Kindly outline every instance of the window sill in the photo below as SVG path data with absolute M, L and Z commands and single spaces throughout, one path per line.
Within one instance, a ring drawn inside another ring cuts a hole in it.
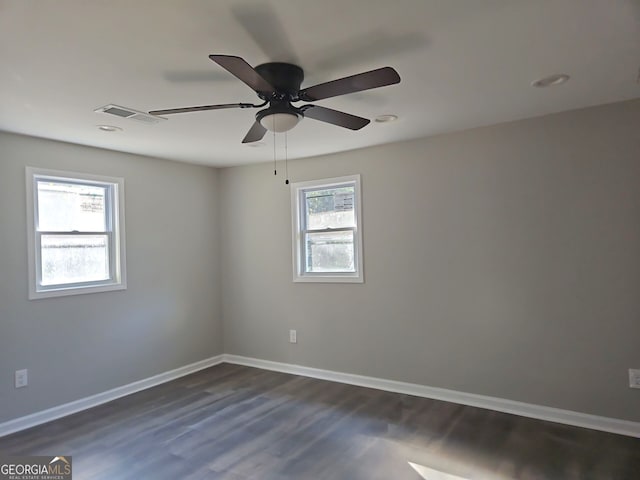
M 29 293 L 29 300 L 35 300 L 39 299 L 57 297 L 106 292 L 110 291 L 125 290 L 127 289 L 126 283 L 119 282 L 121 283 L 114 283 L 102 285 L 93 285 L 84 287 L 80 286 L 66 287 L 68 288 L 63 287 L 32 292 Z
M 318 274 L 314 275 L 298 275 L 294 276 L 293 281 L 295 283 L 364 283 L 364 279 L 361 275 L 355 274 L 349 275 Z

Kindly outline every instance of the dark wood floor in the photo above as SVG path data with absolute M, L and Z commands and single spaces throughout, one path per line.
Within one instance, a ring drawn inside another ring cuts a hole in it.
M 73 455 L 74 480 L 95 479 L 230 479 L 349 479 L 419 480 L 542 479 L 564 480 L 585 479 L 640 480 L 640 439 L 571 427 L 455 404 L 227 364 L 222 364 L 183 378 L 35 428 L 0 438 L 0 453 L 14 455 Z

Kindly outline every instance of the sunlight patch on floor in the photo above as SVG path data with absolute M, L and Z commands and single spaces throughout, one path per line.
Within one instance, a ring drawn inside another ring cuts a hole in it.
M 420 475 L 426 480 L 471 480 L 466 478 L 461 477 L 437 470 L 418 464 L 410 462 L 408 462 L 411 467 Z

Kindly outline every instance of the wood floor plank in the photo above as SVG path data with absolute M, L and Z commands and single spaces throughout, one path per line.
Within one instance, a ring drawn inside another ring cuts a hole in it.
M 640 439 L 626 437 L 455 404 L 229 364 L 222 364 L 41 426 L 0 438 L 0 453 L 14 455 L 73 455 L 74 480 L 152 479 L 229 480 L 345 479 L 420 480 L 439 472 L 464 480 L 552 480 L 640 480 Z

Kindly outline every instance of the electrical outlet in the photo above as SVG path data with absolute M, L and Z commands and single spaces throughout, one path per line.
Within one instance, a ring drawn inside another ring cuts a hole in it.
M 28 370 L 26 369 L 21 369 L 23 370 L 19 370 L 15 371 L 15 388 L 20 388 L 28 386 Z
M 640 369 L 629 369 L 629 382 L 630 388 L 640 388 Z
M 292 343 L 297 343 L 297 331 L 295 330 L 290 330 L 289 333 L 289 342 Z

